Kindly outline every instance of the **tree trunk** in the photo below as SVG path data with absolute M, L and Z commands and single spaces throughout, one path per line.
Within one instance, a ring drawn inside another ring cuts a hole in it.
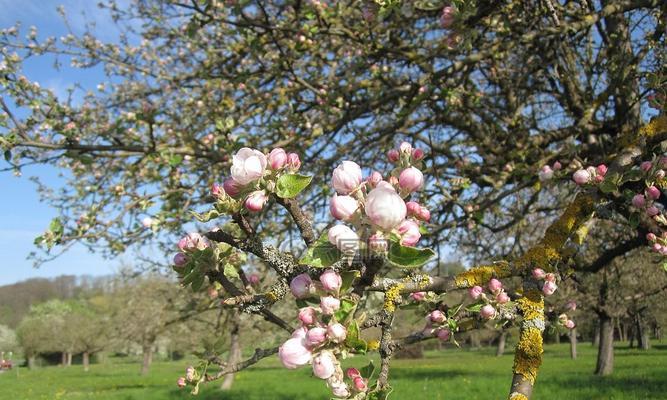
M 593 335 L 592 341 L 592 345 L 593 347 L 597 347 L 599 346 L 600 336 L 600 329 L 599 325 L 596 324 Z
M 232 365 L 241 361 L 241 347 L 239 335 L 240 325 L 240 314 L 238 309 L 235 309 L 231 318 L 231 332 L 230 348 L 228 360 L 228 365 Z M 221 390 L 231 390 L 236 375 L 232 373 L 226 375 L 221 385 Z
M 34 370 L 35 366 L 35 355 L 31 355 L 29 356 L 28 357 L 28 366 L 29 370 Z
M 554 337 L 554 343 L 556 344 L 560 344 L 560 334 L 559 332 L 555 332 Z
M 66 366 L 67 362 L 67 354 L 66 352 L 62 352 L 61 355 L 61 366 Z
M 577 358 L 577 336 L 576 327 L 572 329 L 571 329 L 569 333 L 570 345 L 570 352 L 572 360 Z
M 501 356 L 504 354 L 506 342 L 507 332 L 503 330 L 500 335 L 498 339 L 497 349 L 496 354 L 497 357 Z
M 152 356 L 153 348 L 152 343 L 150 344 L 145 344 L 142 348 L 143 360 L 142 364 L 141 375 L 147 375 L 149 371 L 150 366 L 152 362 Z
M 613 343 L 613 337 L 614 329 L 612 319 L 607 315 L 601 314 L 599 315 L 600 323 L 600 334 L 598 352 L 597 363 L 595 373 L 597 375 L 603 376 L 610 375 L 613 371 L 614 354 Z
M 66 366 L 68 366 L 68 367 L 72 365 L 72 358 L 73 356 L 71 352 L 67 352 L 67 361 Z
M 90 361 L 89 359 L 90 355 L 88 351 L 84 351 L 82 357 L 82 361 L 84 372 L 88 372 L 89 370 L 89 365 Z
M 638 315 L 636 318 L 636 328 L 637 334 L 638 348 L 643 350 L 647 350 L 650 348 L 649 335 L 648 329 L 643 325 L 641 317 Z

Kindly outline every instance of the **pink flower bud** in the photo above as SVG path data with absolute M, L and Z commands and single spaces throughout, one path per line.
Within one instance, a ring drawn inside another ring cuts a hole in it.
M 361 375 L 359 370 L 355 368 L 349 368 L 346 370 L 346 374 L 349 379 L 353 379 L 357 377 L 360 377 Z
M 260 283 L 260 279 L 259 275 L 255 274 L 251 274 L 248 278 L 249 283 L 254 286 L 258 285 Z
M 378 253 L 383 253 L 387 251 L 388 247 L 388 243 L 386 239 L 381 235 L 377 234 L 374 234 L 369 237 L 368 241 L 368 245 L 371 250 Z
M 652 217 L 659 214 L 660 213 L 659 209 L 655 206 L 651 206 L 646 209 L 647 216 Z
M 324 315 L 333 315 L 340 307 L 340 301 L 338 298 L 331 296 L 326 296 L 321 298 L 320 306 L 321 310 Z
M 186 264 L 188 260 L 186 255 L 180 252 L 176 254 L 173 259 L 173 262 L 175 266 L 180 267 Z
M 604 177 L 606 174 L 608 169 L 606 165 L 602 164 L 601 164 L 596 167 L 596 173 L 599 175 Z
M 338 248 L 343 253 L 346 255 L 351 256 L 355 254 L 359 245 L 359 238 L 355 232 L 345 225 L 335 225 L 328 230 L 328 238 L 329 242 Z
M 312 352 L 305 346 L 303 338 L 291 338 L 280 346 L 278 354 L 280 360 L 285 367 L 289 369 L 295 369 L 308 363 L 312 357 Z
M 214 287 L 209 287 L 207 293 L 209 297 L 209 298 L 214 299 L 218 298 L 219 294 L 218 290 Z
M 392 149 L 387 152 L 387 156 L 389 161 L 394 163 L 398 161 L 400 158 L 400 154 L 397 149 Z
M 422 185 L 424 181 L 423 175 L 421 171 L 414 167 L 409 167 L 402 171 L 399 177 L 399 186 L 403 189 L 409 192 L 413 192 L 419 189 Z
M 306 335 L 305 339 L 305 343 L 307 347 L 311 348 L 315 348 L 324 343 L 327 339 L 327 329 L 320 327 L 314 327 L 309 329 Z
M 226 180 L 223 184 L 223 188 L 226 194 L 227 194 L 232 197 L 235 197 L 239 195 L 242 188 L 242 185 L 241 185 L 232 179 L 231 178 Z
M 573 300 L 571 300 L 567 302 L 565 306 L 566 310 L 573 311 L 575 311 L 577 307 L 577 305 L 575 301 Z
M 332 181 L 332 185 L 336 191 L 340 194 L 346 195 L 349 194 L 358 188 L 362 180 L 362 174 L 360 166 L 356 163 L 351 161 L 344 161 L 333 171 Z
M 430 219 L 431 215 L 429 210 L 425 207 L 421 207 L 420 210 L 419 214 L 417 216 L 418 219 L 424 221 L 424 222 L 428 222 Z
M 410 154 L 411 154 L 412 150 L 412 146 L 410 143 L 406 142 L 402 142 L 399 146 L 399 150 L 401 153 Z
M 553 177 L 554 172 L 549 165 L 544 165 L 538 175 L 540 181 L 547 181 L 552 179 Z
M 489 319 L 493 318 L 496 314 L 496 310 L 495 309 L 492 305 L 488 304 L 483 306 L 480 310 L 480 316 L 485 319 Z
M 328 326 L 327 331 L 327 335 L 329 339 L 335 343 L 341 343 L 345 340 L 347 332 L 346 328 L 342 324 L 338 323 L 335 323 Z
M 653 186 L 651 186 L 646 189 L 646 195 L 650 198 L 654 200 L 658 199 L 660 196 L 660 191 L 657 187 Z
M 650 242 L 654 242 L 657 238 L 655 234 L 651 232 L 646 235 L 646 239 Z
M 203 236 L 196 232 L 191 232 L 179 240 L 178 246 L 181 251 L 186 251 L 203 250 L 209 247 L 210 243 L 207 238 Z
M 555 169 L 556 171 L 562 169 L 562 165 L 559 161 L 555 161 L 552 167 L 554 171 Z
M 658 243 L 654 243 L 653 246 L 652 246 L 655 251 L 660 252 L 662 249 L 662 245 L 661 245 Z
M 415 246 L 418 242 L 421 236 L 419 229 L 419 225 L 415 221 L 411 220 L 405 220 L 398 226 L 398 232 L 401 237 L 400 244 L 404 246 Z
M 313 371 L 314 375 L 321 379 L 328 379 L 333 375 L 335 371 L 336 361 L 335 357 L 332 352 L 326 351 L 321 351 L 313 360 Z
M 323 288 L 327 291 L 334 292 L 338 292 L 342 285 L 342 278 L 337 272 L 332 269 L 328 269 L 323 273 L 321 274 L 319 279 L 322 284 Z
M 290 170 L 294 172 L 299 170 L 301 166 L 301 162 L 298 154 L 294 153 L 291 153 L 287 154 L 287 165 Z
M 449 329 L 445 328 L 440 328 L 442 329 L 438 329 L 437 334 L 438 339 L 444 342 L 448 341 L 450 337 L 451 333 Z
M 426 292 L 413 292 L 415 293 L 411 293 L 410 296 L 413 300 L 419 302 L 419 301 L 423 301 L 426 295 Z
M 564 324 L 567 329 L 572 329 L 576 326 L 573 320 L 569 320 L 569 318 Z
M 498 279 L 494 278 L 493 278 L 489 281 L 488 286 L 489 290 L 493 293 L 496 293 L 502 289 L 502 284 Z
M 361 377 L 355 377 L 353 380 L 353 384 L 356 391 L 363 392 L 365 392 L 368 388 L 367 384 L 367 380 Z
M 412 201 L 406 202 L 407 216 L 415 216 L 419 214 L 420 212 L 421 207 L 418 202 Z
M 383 229 L 388 231 L 394 228 L 404 220 L 407 212 L 407 208 L 403 200 L 394 190 L 384 187 L 379 186 L 371 190 L 366 198 L 365 213 L 373 223 Z
M 179 377 L 177 381 L 177 386 L 180 388 L 182 388 L 186 386 L 186 381 L 184 377 Z
M 222 196 L 225 192 L 222 186 L 217 183 L 213 183 L 211 187 L 211 195 L 216 198 Z
M 350 220 L 353 215 L 359 207 L 359 204 L 357 200 L 350 196 L 345 195 L 341 196 L 334 194 L 331 200 L 330 205 L 330 211 L 332 215 L 335 219 L 346 221 Z
M 545 296 L 549 296 L 553 294 L 556 290 L 557 289 L 557 285 L 552 281 L 545 281 L 542 289 L 543 293 Z
M 367 182 L 371 188 L 375 188 L 379 182 L 381 182 L 383 179 L 382 175 L 378 172 L 377 171 L 373 171 L 369 177 L 367 178 Z
M 439 310 L 434 310 L 429 314 L 429 318 L 433 323 L 437 323 L 440 324 L 445 322 L 447 318 L 443 312 Z
M 483 292 L 483 288 L 480 286 L 473 286 L 473 287 L 469 289 L 468 293 L 471 298 L 475 300 L 479 299 L 479 298 Z
M 186 381 L 193 381 L 194 379 L 195 371 L 194 367 L 190 366 L 189 365 L 186 369 L 186 373 L 185 377 Z
M 643 208 L 645 205 L 645 199 L 644 195 L 640 194 L 636 194 L 632 199 L 632 205 L 637 208 Z
M 398 185 L 399 181 L 397 177 L 393 176 L 390 176 L 388 180 L 389 186 L 395 191 L 394 187 Z
M 652 163 L 649 161 L 645 161 L 640 164 L 640 169 L 645 172 L 648 172 L 652 167 Z
M 346 383 L 341 380 L 340 381 L 336 380 L 332 381 L 333 380 L 329 380 L 328 383 L 332 391 L 332 393 L 335 397 L 340 398 L 345 398 L 349 397 L 350 393 L 346 384 Z
M 423 150 L 419 148 L 415 148 L 412 152 L 412 158 L 414 161 L 418 161 L 424 158 L 424 152 Z
M 544 279 L 546 276 L 546 274 L 544 270 L 540 268 L 535 268 L 534 270 L 533 268 L 532 275 L 533 277 L 538 280 Z
M 270 153 L 268 157 L 268 162 L 270 166 L 273 170 L 277 170 L 282 168 L 286 165 L 288 157 L 284 149 L 280 148 L 274 148 Z
M 291 281 L 290 285 L 290 289 L 293 295 L 298 299 L 303 299 L 309 297 L 312 293 L 313 286 L 312 284 L 312 280 L 308 274 L 303 273 L 297 276 Z
M 258 212 L 262 210 L 265 204 L 268 200 L 268 196 L 266 194 L 263 190 L 259 190 L 251 193 L 246 199 L 244 204 L 245 204 L 246 209 L 252 212 Z
M 502 291 L 504 292 L 500 292 L 496 297 L 496 301 L 500 304 L 504 304 L 510 301 L 510 299 L 506 292 Z
M 573 174 L 573 179 L 577 185 L 583 185 L 587 183 L 591 180 L 591 175 L 587 170 L 581 169 L 580 169 Z
M 317 322 L 317 314 L 316 310 L 312 307 L 305 307 L 300 309 L 298 314 L 298 318 L 304 326 L 305 325 L 311 325 Z
M 291 338 L 295 338 L 305 340 L 308 330 L 308 328 L 304 326 L 301 326 L 293 331 Z
M 555 274 L 553 273 L 547 273 L 545 276 L 545 280 L 551 282 L 555 282 L 556 278 Z
M 655 177 L 657 180 L 661 180 L 665 178 L 665 174 L 666 175 L 664 170 L 661 169 L 657 171 L 656 170 Z
M 450 6 L 447 6 L 443 8 L 442 13 L 440 17 L 440 24 L 442 28 L 447 29 L 453 24 L 455 17 L 455 12 L 454 8 Z

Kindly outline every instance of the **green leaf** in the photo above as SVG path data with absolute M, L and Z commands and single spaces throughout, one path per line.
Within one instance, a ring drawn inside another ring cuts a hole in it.
M 345 271 L 340 273 L 342 280 L 342 284 L 340 290 L 343 293 L 350 289 L 355 279 L 361 276 L 361 275 L 360 271 L 354 270 L 350 270 L 352 271 Z
M 51 222 L 49 226 L 49 229 L 53 234 L 57 236 L 62 235 L 63 231 L 63 226 L 61 222 L 58 218 L 54 218 Z
M 367 379 L 370 381 L 372 380 L 374 372 L 375 372 L 375 365 L 374 365 L 372 360 L 370 360 L 369 364 L 366 366 L 360 369 L 359 373 L 360 372 L 362 377 Z
M 624 183 L 630 181 L 637 181 L 641 180 L 644 175 L 643 171 L 639 169 L 630 169 L 632 170 L 625 171 L 621 179 L 621 183 Z
M 7 162 L 9 162 L 11 158 L 11 152 L 10 150 L 6 150 L 5 152 L 4 150 L 4 157 Z
M 278 178 L 276 186 L 276 193 L 279 197 L 284 198 L 294 198 L 309 185 L 312 179 L 312 176 L 308 176 L 297 174 L 284 174 Z
M 429 248 L 418 248 L 406 246 L 402 246 L 399 242 L 391 240 L 389 248 L 388 255 L 389 261 L 394 265 L 403 268 L 416 268 L 422 266 L 432 259 L 435 255 L 434 251 Z
M 212 209 L 202 214 L 201 214 L 192 210 L 190 210 L 191 215 L 196 219 L 201 222 L 207 222 L 213 219 L 217 218 L 221 215 L 220 212 L 215 209 Z
M 667 271 L 667 261 L 663 263 L 662 266 L 666 273 Z
M 180 165 L 183 160 L 183 156 L 179 154 L 175 154 L 177 155 L 172 155 L 169 159 L 169 164 L 171 167 L 175 167 L 179 165 Z
M 348 299 L 342 299 L 340 307 L 334 314 L 337 321 L 343 324 L 345 324 L 347 320 L 353 313 L 356 307 L 355 303 Z
M 340 251 L 328 241 L 327 233 L 324 233 L 317 241 L 310 246 L 304 255 L 299 261 L 300 264 L 303 264 L 318 268 L 325 268 L 330 266 L 341 259 L 342 255 Z
M 473 304 L 467 307 L 466 308 L 467 311 L 472 312 L 479 312 L 481 309 L 483 305 L 483 303 L 476 303 L 478 304 Z
M 231 279 L 234 278 L 238 278 L 239 276 L 237 269 L 231 264 L 230 263 L 226 263 L 224 267 L 224 271 L 223 272 L 226 277 Z
M 358 324 L 356 320 L 353 320 L 347 327 L 347 335 L 345 341 L 345 345 L 351 349 L 356 353 L 365 354 L 367 350 L 367 342 L 360 338 L 360 333 Z
M 604 180 L 601 184 L 600 182 L 599 188 L 602 192 L 607 194 L 615 192 L 618 188 L 615 182 L 614 182 L 610 180 Z

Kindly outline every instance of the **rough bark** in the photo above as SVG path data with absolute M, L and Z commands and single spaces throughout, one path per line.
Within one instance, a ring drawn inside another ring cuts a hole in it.
M 239 314 L 239 309 L 234 309 L 230 326 L 231 330 L 230 335 L 230 350 L 228 360 L 228 365 L 234 365 L 241 361 L 241 346 L 239 334 L 240 327 Z M 231 390 L 235 377 L 235 373 L 231 373 L 226 375 L 221 385 L 221 390 Z
M 597 375 L 603 376 L 610 375 L 613 371 L 614 354 L 613 351 L 613 333 L 614 329 L 611 317 L 605 314 L 599 314 L 600 325 L 599 334 L 600 334 L 598 352 L 597 363 L 595 373 Z
M 506 342 L 507 333 L 504 329 L 498 338 L 498 342 L 497 347 L 496 356 L 501 356 L 504 354 Z
M 61 355 L 61 366 L 66 366 L 67 362 L 67 354 L 66 352 L 62 352 Z
M 141 375 L 147 375 L 149 371 L 151 363 L 152 363 L 152 356 L 153 348 L 152 343 L 148 344 L 145 344 L 142 348 L 143 360 L 142 364 Z
M 89 371 L 90 357 L 90 355 L 88 351 L 84 351 L 82 355 L 82 362 L 84 371 L 87 372 Z
M 593 347 L 597 347 L 599 346 L 600 336 L 600 329 L 599 325 L 596 324 L 593 335 L 592 341 L 592 345 Z
M 72 365 L 72 359 L 73 355 L 72 352 L 67 352 L 66 355 L 66 366 L 68 366 L 68 367 Z
M 643 350 L 647 350 L 650 348 L 649 331 L 644 325 L 642 320 L 640 316 L 636 316 L 636 330 L 637 334 L 638 348 Z
M 29 356 L 28 357 L 28 366 L 29 370 L 33 370 L 35 367 L 35 355 L 31 355 Z
M 571 358 L 573 359 L 577 359 L 577 336 L 576 327 L 572 329 L 571 329 L 569 333 L 570 349 Z

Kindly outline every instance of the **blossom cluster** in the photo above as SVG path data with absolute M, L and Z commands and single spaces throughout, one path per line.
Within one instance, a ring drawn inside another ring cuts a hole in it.
M 336 192 L 330 202 L 330 211 L 332 216 L 339 221 L 352 225 L 353 229 L 342 223 L 331 227 L 328 232 L 328 240 L 346 256 L 351 257 L 357 252 L 361 243 L 365 243 L 370 250 L 381 253 L 388 249 L 388 241 L 394 234 L 403 246 L 415 246 L 420 239 L 420 223 L 430 221 L 430 211 L 418 202 L 408 200 L 411 194 L 421 189 L 424 183 L 424 177 L 419 167 L 424 156 L 423 150 L 412 147 L 408 142 L 402 142 L 398 149 L 392 149 L 387 154 L 388 160 L 396 166 L 385 178 L 379 171 L 373 171 L 364 180 L 360 165 L 352 161 L 343 161 L 333 172 L 331 183 Z
M 210 241 L 205 237 L 196 232 L 190 232 L 180 239 L 178 243 L 179 252 L 173 257 L 173 262 L 176 267 L 180 267 L 184 265 L 188 262 L 188 258 L 187 254 L 196 251 L 201 251 L 211 246 Z
M 484 303 L 479 310 L 479 313 L 482 318 L 487 320 L 496 318 L 499 315 L 498 310 L 502 305 L 507 304 L 510 300 L 509 296 L 504 290 L 502 282 L 495 278 L 491 278 L 487 284 L 488 294 L 485 291 L 483 287 L 476 285 L 469 289 L 468 294 L 473 300 L 480 300 Z
M 279 359 L 286 368 L 294 369 L 308 364 L 312 365 L 313 374 L 317 377 L 326 381 L 334 396 L 341 398 L 347 398 L 353 392 L 359 393 L 367 391 L 367 381 L 362 378 L 358 372 L 348 370 L 348 376 L 352 384 L 348 385 L 345 381 L 338 357 L 343 354 L 342 346 L 348 336 L 347 328 L 337 318 L 335 314 L 341 307 L 341 298 L 342 276 L 332 269 L 328 269 L 319 276 L 319 281 L 315 281 L 307 274 L 301 274 L 292 279 L 290 283 L 290 290 L 295 297 L 302 300 L 320 296 L 319 307 L 308 306 L 299 309 L 298 316 L 301 326 L 293 332 L 292 336 L 279 347 Z
M 545 296 L 550 296 L 557 290 L 556 279 L 556 275 L 553 273 L 546 273 L 543 269 L 539 268 L 532 269 L 532 274 L 533 278 L 541 282 L 541 290 Z

